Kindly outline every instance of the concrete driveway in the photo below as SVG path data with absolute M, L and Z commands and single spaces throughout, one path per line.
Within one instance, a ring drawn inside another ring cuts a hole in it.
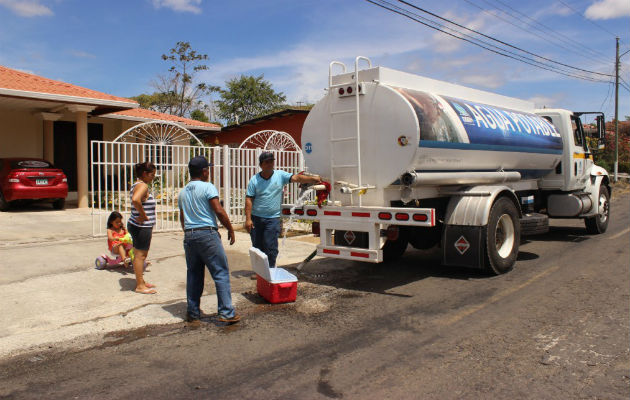
M 51 211 L 48 205 L 36 205 L 0 214 L 0 226 L 6 227 L 0 233 L 0 358 L 39 348 L 82 347 L 110 332 L 150 325 L 180 322 L 185 313 L 185 281 L 186 271 L 181 232 L 154 234 L 149 259 L 153 262 L 146 274 L 147 280 L 158 286 L 158 295 L 143 295 L 134 293 L 135 281 L 132 269 L 94 270 L 94 259 L 106 250 L 106 238 L 92 238 L 91 214 L 89 209 L 70 208 L 63 211 Z M 248 249 L 251 245 L 248 234 L 238 231 L 235 246 L 229 246 L 223 235 L 231 270 L 233 293 L 255 293 L 255 282 L 249 263 Z M 303 236 L 288 239 L 280 254 L 278 265 L 292 264 L 302 260 L 313 251 L 317 238 Z M 213 284 L 208 275 L 202 306 L 206 313 L 216 313 L 216 298 Z M 242 301 L 251 302 L 239 294 L 234 294 L 233 299 L 237 307 Z

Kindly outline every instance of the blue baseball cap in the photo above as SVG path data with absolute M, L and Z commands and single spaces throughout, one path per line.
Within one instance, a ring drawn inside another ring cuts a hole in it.
M 194 169 L 199 170 L 213 166 L 213 163 L 209 162 L 204 156 L 196 156 L 189 161 L 188 165 L 189 169 Z

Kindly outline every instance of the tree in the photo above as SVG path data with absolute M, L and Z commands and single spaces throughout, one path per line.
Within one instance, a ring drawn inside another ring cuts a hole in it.
M 281 92 L 275 92 L 270 82 L 264 80 L 264 74 L 256 77 L 242 75 L 238 78 L 234 78 L 226 82 L 226 88 L 219 90 L 220 96 L 220 100 L 215 101 L 219 117 L 224 120 L 229 124 L 237 123 L 258 117 L 277 109 L 286 99 L 285 95 Z
M 198 121 L 205 122 L 209 122 L 209 118 L 208 117 L 203 111 L 199 109 L 196 109 L 190 112 L 190 118 Z
M 203 99 L 220 88 L 208 85 L 202 82 L 196 82 L 195 78 L 198 72 L 209 69 L 204 61 L 208 60 L 207 54 L 201 54 L 193 50 L 189 42 L 176 42 L 175 47 L 170 49 L 168 53 L 162 55 L 162 59 L 170 63 L 168 74 L 159 76 L 150 84 L 156 90 L 151 94 L 142 94 L 131 98 L 139 102 L 141 107 L 182 117 L 187 116 L 192 110 L 197 109 L 201 110 L 210 108 Z

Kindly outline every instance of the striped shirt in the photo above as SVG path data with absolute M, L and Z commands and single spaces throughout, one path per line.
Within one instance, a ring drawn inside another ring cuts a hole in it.
M 156 220 L 156 202 L 152 194 L 149 192 L 148 198 L 142 202 L 142 206 L 148 219 L 142 223 L 138 222 L 139 217 L 140 215 L 138 211 L 135 207 L 132 201 L 131 210 L 131 216 L 128 222 L 139 227 L 154 227 Z M 135 182 L 132 186 L 130 190 L 130 198 L 133 198 L 134 189 L 139 182 Z

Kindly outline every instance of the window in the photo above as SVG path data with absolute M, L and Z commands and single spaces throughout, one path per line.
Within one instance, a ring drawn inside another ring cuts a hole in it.
M 583 146 L 584 144 L 582 127 L 580 119 L 575 117 L 576 116 L 571 116 L 571 122 L 574 138 L 574 142 L 576 146 Z

